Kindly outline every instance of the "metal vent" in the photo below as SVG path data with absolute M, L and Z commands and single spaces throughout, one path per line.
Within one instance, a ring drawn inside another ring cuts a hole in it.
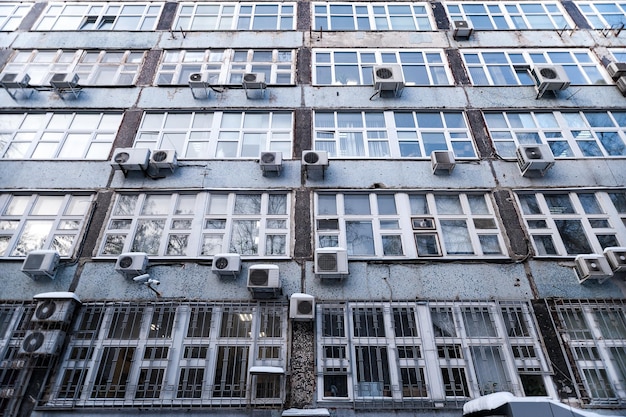
M 43 263 L 46 256 L 45 254 L 30 254 L 26 259 L 22 268 L 26 270 L 33 270 L 41 268 L 42 264 Z
M 244 75 L 243 80 L 247 82 L 253 82 L 257 80 L 256 74 L 252 73 L 248 73 Z
M 337 271 L 337 258 L 336 254 L 320 254 L 318 257 L 318 269 L 321 271 Z
M 319 157 L 317 153 L 315 152 L 309 152 L 304 155 L 304 161 L 309 164 L 314 164 L 318 162 L 319 161 Z
M 120 163 L 121 164 L 126 162 L 129 161 L 130 157 L 130 154 L 126 152 L 121 152 L 117 154 L 116 153 L 114 160 L 116 163 Z
M 133 258 L 129 256 L 124 256 L 126 257 L 121 258 L 119 262 L 120 267 L 125 268 L 129 268 L 133 263 Z
M 45 334 L 41 332 L 33 332 L 26 336 L 22 344 L 22 348 L 25 352 L 32 353 L 36 351 L 44 345 L 45 339 Z
M 1 82 L 5 82 L 8 83 L 16 81 L 18 74 L 16 73 L 4 73 Z
M 548 79 L 555 79 L 559 76 L 558 75 L 552 68 L 541 68 L 540 70 L 540 74 L 544 77 Z
M 261 160 L 263 163 L 270 164 L 274 162 L 275 160 L 275 154 L 271 152 L 266 152 L 261 155 Z
M 202 73 L 194 73 L 190 75 L 189 78 L 190 81 L 194 81 L 198 82 L 202 81 Z
M 388 79 L 392 78 L 393 74 L 393 72 L 388 68 L 380 68 L 376 70 L 376 76 L 382 79 Z
M 57 307 L 55 302 L 51 300 L 47 300 L 40 303 L 37 308 L 35 312 L 35 317 L 40 320 L 45 320 L 50 318 L 56 311 L 56 307 Z
M 266 270 L 260 269 L 256 269 L 250 272 L 249 280 L 250 284 L 254 285 L 255 286 L 266 286 L 268 283 L 268 271 Z
M 307 315 L 311 313 L 313 308 L 313 304 L 311 301 L 307 300 L 299 300 L 297 306 L 297 310 L 298 314 L 300 314 Z
M 529 159 L 542 159 L 543 157 L 541 150 L 537 147 L 529 147 L 524 150 L 526 155 Z
M 214 262 L 216 268 L 221 270 L 227 268 L 229 263 L 227 258 L 223 257 L 216 259 Z
M 152 159 L 156 162 L 161 162 L 168 158 L 168 153 L 165 151 L 157 151 L 152 154 Z

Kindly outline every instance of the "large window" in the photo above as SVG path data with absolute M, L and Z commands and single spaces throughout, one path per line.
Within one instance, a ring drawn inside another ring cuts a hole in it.
M 103 160 L 107 159 L 118 128 L 121 122 L 122 117 L 120 113 L 51 113 L 8 113 L 0 114 L 0 158 L 7 159 L 84 159 Z
M 197 159 L 230 158 L 258 158 L 261 151 L 281 151 L 284 158 L 290 158 L 293 132 L 293 114 L 289 112 L 194 112 L 182 113 L 150 112 L 145 114 L 136 137 L 134 146 L 139 148 L 162 149 L 176 149 L 179 158 Z
M 499 30 L 516 29 L 520 30 L 531 29 L 562 29 L 571 27 L 566 15 L 559 2 L 524 2 L 493 1 L 489 2 L 448 2 L 444 3 L 451 20 L 467 20 L 473 28 L 479 30 Z
M 220 3 L 216 2 L 210 3 L 193 3 L 181 2 L 178 9 L 178 13 L 173 25 L 173 29 L 200 31 L 227 30 L 251 30 L 255 31 L 268 30 L 295 30 L 295 21 L 296 3 Z
M 97 30 L 106 31 L 150 31 L 155 30 L 163 3 L 140 2 L 124 3 L 95 2 L 91 3 L 85 2 L 50 2 L 38 22 L 34 25 L 34 30 L 47 31 L 69 31 L 86 30 L 93 31 Z
M 504 158 L 515 158 L 516 146 L 523 144 L 530 144 L 547 143 L 556 158 L 607 157 L 626 157 L 626 112 L 613 111 L 545 112 L 498 112 L 484 114 L 491 138 L 499 155 Z
M 574 1 L 573 3 L 577 6 L 594 29 L 602 29 L 608 27 L 612 27 L 618 29 L 623 25 L 626 24 L 626 5 L 621 2 L 591 1 Z
M 46 249 L 55 249 L 63 258 L 72 256 L 76 247 L 79 242 L 79 238 L 90 209 L 92 199 L 92 195 L 31 194 L 27 195 L 13 194 L 0 194 L 0 257 L 10 258 L 15 257 L 25 257 L 31 250 Z
M 499 391 L 511 391 L 521 395 L 546 395 L 550 372 L 545 360 L 528 304 L 499 302 L 449 303 L 425 302 L 362 303 L 349 302 L 342 304 L 317 303 L 317 347 L 318 401 L 349 399 L 377 404 L 407 402 L 418 407 L 422 400 L 424 407 L 432 407 L 432 400 L 458 400 Z
M 378 111 L 352 112 L 338 112 L 316 111 L 314 117 L 315 149 L 327 151 L 331 157 L 346 158 L 353 157 L 376 158 L 429 158 L 433 150 L 452 150 L 457 158 L 475 158 L 476 154 L 464 113 L 459 111 L 440 112 Z
M 170 50 L 164 51 L 162 60 L 157 72 L 156 83 L 160 85 L 187 85 L 190 74 L 207 72 L 209 83 L 215 85 L 232 84 L 241 85 L 244 74 L 252 72 L 264 73 L 266 82 L 270 84 L 292 84 L 294 80 L 296 53 L 292 50 L 247 50 L 217 49 L 213 50 Z
M 606 84 L 606 80 L 600 70 L 601 66 L 596 59 L 587 49 L 571 50 L 486 50 L 482 51 L 474 50 L 461 50 L 462 55 L 468 70 L 473 85 L 536 85 L 530 74 L 531 65 L 538 64 L 552 64 L 562 66 L 572 85 Z
M 127 252 L 145 252 L 152 256 L 171 257 L 210 257 L 218 253 L 231 252 L 252 256 L 266 257 L 289 256 L 289 215 L 290 209 L 289 196 L 284 193 L 263 193 L 250 191 L 245 193 L 206 192 L 193 194 L 177 193 L 155 194 L 120 194 L 116 197 L 99 253 L 104 256 L 112 256 Z
M 150 303 L 152 304 L 85 305 L 80 313 L 49 400 L 45 405 L 51 407 L 119 406 L 123 405 L 148 406 L 165 402 L 173 406 L 216 405 L 224 404 L 241 406 L 247 404 L 270 403 L 279 404 L 284 396 L 282 372 L 252 374 L 249 369 L 255 365 L 285 370 L 286 361 L 286 308 L 272 303 L 261 305 L 250 304 Z M 268 389 L 268 380 L 273 389 Z
M 13 31 L 17 29 L 22 20 L 30 10 L 33 4 L 29 3 L 10 2 L 4 3 L 0 3 L 0 31 Z
M 609 191 L 590 191 L 528 193 L 518 192 L 517 196 L 521 205 L 523 217 L 531 237 L 536 256 L 573 256 L 578 254 L 601 253 L 605 247 L 626 246 L 626 194 L 623 190 Z
M 392 64 L 401 64 L 406 85 L 451 85 L 451 81 L 443 51 L 438 49 L 426 50 L 370 50 L 366 49 L 354 50 L 337 50 L 313 49 L 313 84 L 320 85 L 373 85 L 373 65 Z
M 432 30 L 432 26 L 429 13 L 430 6 L 426 3 L 365 3 L 313 2 L 314 21 L 313 30 L 347 31 L 365 31 L 374 30 L 378 31 L 387 30 L 397 31 L 408 30 L 413 31 L 417 30 L 424 31 Z
M 451 257 L 505 257 L 504 243 L 489 195 L 482 193 L 469 194 L 461 193 L 382 193 L 320 193 L 316 194 L 316 235 L 317 247 L 345 247 L 351 257 L 388 257 L 405 258 L 446 256 Z
M 38 86 L 43 85 L 48 85 L 51 77 L 56 73 L 75 73 L 79 75 L 79 84 L 84 85 L 133 85 L 138 76 L 145 52 L 141 51 L 117 50 L 98 51 L 94 50 L 17 50 L 3 69 L 3 73 L 27 73 L 30 77 L 30 84 Z
M 621 303 L 615 302 L 584 304 L 575 301 L 571 302 L 560 300 L 549 306 L 555 311 L 558 321 L 557 328 L 568 349 L 577 369 L 576 375 L 577 389 L 586 400 L 592 404 L 605 406 L 623 404 L 626 396 L 626 307 Z

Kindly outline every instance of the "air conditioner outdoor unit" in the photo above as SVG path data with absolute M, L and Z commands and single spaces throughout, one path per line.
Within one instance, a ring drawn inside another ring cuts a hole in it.
M 58 89 L 72 89 L 78 87 L 79 75 L 71 73 L 56 73 L 52 75 L 50 80 L 50 84 L 53 88 Z
M 73 292 L 51 292 L 38 294 L 32 297 L 38 302 L 31 320 L 35 322 L 46 322 L 63 323 L 65 324 L 70 322 L 75 308 L 81 302 Z
M 313 320 L 315 316 L 315 300 L 314 296 L 302 293 L 293 293 L 290 298 L 290 306 L 289 315 L 290 319 L 299 320 Z
M 27 331 L 23 341 L 20 347 L 19 353 L 23 355 L 46 356 L 50 356 L 57 355 L 61 349 L 65 339 L 65 332 L 58 330 L 47 330 L 43 331 L 39 330 Z
M 54 280 L 60 260 L 60 255 L 54 250 L 34 250 L 28 253 L 22 265 L 21 270 L 23 273 L 34 279 L 41 277 L 47 277 Z
M 212 265 L 212 271 L 218 275 L 222 276 L 223 275 L 234 276 L 240 272 L 241 268 L 241 259 L 239 254 L 235 253 L 228 253 L 224 254 L 218 254 L 214 255 Z
M 248 269 L 248 276 L 247 285 L 248 289 L 276 289 L 280 288 L 279 272 L 279 268 L 277 265 L 267 264 L 259 264 L 253 265 Z
M 3 73 L 0 81 L 0 85 L 5 88 L 9 88 L 13 89 L 24 88 L 29 87 L 31 77 L 27 74 L 9 73 Z
M 150 157 L 150 150 L 146 148 L 117 148 L 114 152 L 113 156 L 110 162 L 111 166 L 116 169 L 127 170 L 139 170 L 144 171 L 148 168 Z
M 276 151 L 265 151 L 260 154 L 259 162 L 261 169 L 264 173 L 267 172 L 280 172 L 282 168 L 282 152 Z
M 609 74 L 614 81 L 625 75 L 626 75 L 626 62 L 612 62 L 614 63 L 610 63 L 607 67 L 607 70 Z
M 608 247 L 604 249 L 604 255 L 610 265 L 611 269 L 614 273 L 626 272 L 626 247 Z
M 554 157 L 549 146 L 546 144 L 534 144 L 532 145 L 521 145 L 517 147 L 516 153 L 518 166 L 520 171 L 523 176 L 530 176 L 531 173 L 535 173 L 543 176 L 555 163 Z
M 531 73 L 532 77 L 534 78 L 537 92 L 537 98 L 541 97 L 545 91 L 558 91 L 567 89 L 570 85 L 570 80 L 562 66 L 558 65 L 537 65 L 532 68 Z
M 169 169 L 173 172 L 178 165 L 177 160 L 177 152 L 174 150 L 160 150 L 154 150 L 150 155 L 150 164 L 156 168 L 161 169 Z
M 462 20 L 453 21 L 454 32 L 453 33 L 453 38 L 456 40 L 466 40 L 470 38 L 473 32 L 473 29 L 468 21 Z
M 431 163 L 432 173 L 436 175 L 445 174 L 450 174 L 453 170 L 456 164 L 454 154 L 452 151 L 442 150 L 436 150 L 431 152 Z
M 582 255 L 577 255 L 575 259 L 575 267 L 574 267 L 578 280 L 581 284 L 589 279 L 594 279 L 601 283 L 610 278 L 613 274 L 608 261 L 604 256 L 595 254 L 584 254 Z
M 321 151 L 305 150 L 302 154 L 302 164 L 305 166 L 313 166 L 326 167 L 329 165 L 328 154 L 326 151 Z
M 143 252 L 130 252 L 126 253 L 119 255 L 115 266 L 115 270 L 123 275 L 127 278 L 133 278 L 137 276 L 145 274 L 146 272 L 149 261 L 148 255 Z
M 242 86 L 246 89 L 264 89 L 267 87 L 265 79 L 265 73 L 255 72 L 257 73 L 245 73 L 242 78 Z
M 623 75 L 625 76 L 621 76 L 616 82 L 616 85 L 618 89 L 622 94 L 624 96 L 626 96 L 626 75 Z
M 404 79 L 401 65 L 376 65 L 373 67 L 374 89 L 377 91 L 393 91 L 398 92 L 404 88 Z
M 189 75 L 188 80 L 188 84 L 190 88 L 205 88 L 208 84 L 209 79 L 209 75 L 208 72 L 202 72 L 200 73 L 193 73 Z
M 330 248 L 319 248 L 315 250 L 314 262 L 315 266 L 314 265 L 315 274 L 324 277 L 341 277 L 349 274 L 347 253 L 346 249 L 337 247 L 332 247 Z

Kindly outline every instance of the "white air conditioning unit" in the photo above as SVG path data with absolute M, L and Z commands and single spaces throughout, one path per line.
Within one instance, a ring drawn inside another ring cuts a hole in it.
M 575 267 L 574 267 L 579 283 L 582 283 L 589 279 L 594 279 L 601 283 L 610 278 L 613 274 L 608 261 L 604 256 L 595 254 L 584 254 L 575 256 Z
M 626 74 L 626 62 L 612 62 L 614 63 L 610 63 L 607 67 L 607 70 L 612 79 L 615 81 Z
M 558 65 L 536 65 L 531 69 L 531 74 L 535 81 L 536 88 L 538 93 L 537 97 L 541 97 L 545 91 L 558 91 L 567 89 L 570 85 L 570 80 L 562 66 Z
M 241 271 L 241 259 L 239 254 L 235 253 L 227 253 L 225 254 L 217 254 L 213 256 L 212 271 L 218 275 L 225 275 L 234 276 Z
M 209 76 L 208 72 L 202 72 L 200 73 L 193 73 L 189 75 L 188 80 L 188 84 L 190 88 L 205 88 L 208 84 L 209 80 Z
M 300 293 L 295 293 L 291 295 L 290 300 L 289 315 L 290 319 L 299 320 L 313 320 L 315 316 L 315 300 L 314 296 L 306 294 Z
M 403 89 L 404 85 L 404 79 L 401 65 L 375 65 L 373 68 L 374 90 L 379 91 L 398 91 Z
M 267 172 L 280 172 L 282 167 L 282 152 L 276 151 L 265 151 L 260 154 L 259 162 L 261 169 L 264 173 Z
M 113 156 L 110 162 L 111 166 L 116 169 L 127 170 L 139 170 L 144 171 L 148 168 L 150 157 L 150 150 L 145 148 L 117 148 L 114 152 Z
M 319 248 L 315 250 L 314 262 L 315 264 L 314 269 L 316 275 L 328 277 L 341 277 L 349 273 L 348 266 L 348 258 L 346 249 L 337 247 L 332 247 L 328 248 Z
M 43 331 L 39 330 L 27 331 L 23 341 L 20 347 L 19 353 L 23 355 L 46 356 L 56 355 L 60 352 L 65 339 L 65 332 L 58 330 L 47 330 Z
M 0 85 L 5 88 L 17 89 L 20 88 L 25 88 L 29 87 L 30 80 L 30 76 L 28 74 L 8 73 L 3 73 L 0 81 Z
M 79 75 L 71 73 L 56 73 L 52 75 L 50 80 L 50 84 L 53 88 L 58 89 L 72 89 L 78 87 Z
M 60 255 L 54 250 L 34 250 L 28 253 L 22 265 L 21 270 L 23 273 L 34 279 L 41 277 L 47 277 L 54 280 L 60 260 Z
M 173 172 L 178 165 L 177 160 L 177 154 L 175 150 L 160 150 L 154 150 L 150 155 L 150 164 L 156 168 L 161 169 L 169 169 Z
M 436 150 L 431 152 L 431 163 L 432 173 L 436 175 L 445 174 L 450 174 L 453 170 L 456 164 L 454 154 L 452 151 L 442 150 Z
M 604 255 L 610 265 L 611 269 L 614 273 L 626 272 L 626 247 L 608 247 L 604 249 Z
M 466 40 L 470 38 L 473 32 L 473 29 L 468 21 L 462 20 L 454 20 L 453 23 L 453 30 L 454 28 L 453 37 L 456 40 Z
M 266 87 L 265 73 L 261 73 L 255 72 L 257 73 L 245 73 L 242 78 L 242 86 L 246 89 L 265 89 Z
M 623 75 L 625 76 L 621 76 L 616 82 L 616 85 L 618 89 L 622 94 L 624 96 L 626 96 L 626 75 Z
M 321 151 L 305 150 L 302 154 L 302 164 L 305 166 L 313 166 L 326 167 L 329 165 L 328 154 L 326 151 Z
M 267 264 L 259 264 L 253 265 L 248 269 L 248 276 L 247 285 L 248 289 L 276 289 L 280 288 L 279 272 L 279 268 L 277 265 Z
M 65 324 L 70 322 L 75 308 L 81 302 L 73 292 L 51 292 L 38 294 L 32 297 L 38 302 L 31 320 L 35 322 L 46 322 L 63 323 Z
M 534 144 L 532 145 L 521 145 L 517 147 L 516 153 L 518 166 L 520 171 L 523 176 L 530 176 L 531 173 L 537 173 L 543 176 L 555 163 L 554 157 L 549 146 L 546 144 Z
M 115 266 L 115 270 L 127 278 L 133 278 L 137 276 L 145 274 L 146 272 L 149 261 L 148 255 L 143 252 L 129 252 L 127 253 L 123 253 L 119 255 Z

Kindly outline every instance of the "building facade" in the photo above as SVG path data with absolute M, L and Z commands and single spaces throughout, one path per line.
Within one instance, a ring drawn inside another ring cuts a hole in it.
M 549 396 L 570 405 L 612 415 L 626 413 L 626 98 L 625 4 L 611 1 L 257 1 L 104 2 L 4 1 L 0 1 L 0 222 L 0 402 L 1 416 L 134 415 L 145 412 L 163 415 L 279 416 L 287 409 L 324 409 L 334 416 L 459 416 L 466 400 L 506 390 L 520 396 Z

